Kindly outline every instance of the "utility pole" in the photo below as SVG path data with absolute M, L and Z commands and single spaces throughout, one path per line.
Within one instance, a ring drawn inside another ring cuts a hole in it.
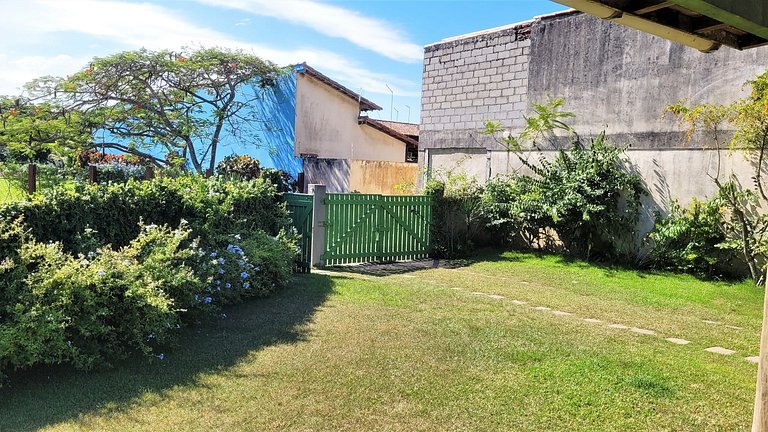
M 409 105 L 405 105 L 405 106 L 408 110 L 408 113 L 407 122 L 410 123 L 410 117 L 411 107 Z
M 390 92 L 391 94 L 391 106 L 390 121 L 394 120 L 393 119 L 394 101 L 394 93 L 392 89 L 385 83 L 385 85 Z
M 399 119 L 399 110 L 393 108 L 393 110 L 394 110 L 396 114 L 395 121 L 398 121 Z

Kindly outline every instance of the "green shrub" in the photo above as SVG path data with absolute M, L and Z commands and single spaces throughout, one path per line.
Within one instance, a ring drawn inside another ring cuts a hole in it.
M 765 243 L 761 226 L 766 226 L 765 216 L 758 215 L 757 209 L 750 209 L 755 213 L 739 217 L 735 217 L 737 211 L 749 208 L 748 202 L 755 199 L 751 190 L 741 190 L 732 180 L 722 185 L 716 196 L 704 202 L 694 198 L 688 208 L 683 208 L 673 201 L 669 213 L 666 217 L 657 212 L 654 229 L 647 235 L 646 241 L 650 248 L 649 265 L 654 268 L 686 272 L 707 277 L 729 277 L 744 276 L 744 238 L 742 230 L 751 233 L 748 239 L 752 240 L 754 251 L 758 253 L 765 253 L 759 246 Z M 745 201 L 735 208 L 733 204 L 741 200 Z
M 146 167 L 138 165 L 125 164 L 119 163 L 102 163 L 100 164 L 95 164 L 96 170 L 96 181 L 99 183 L 125 183 L 132 179 L 136 180 L 140 180 L 144 178 L 146 171 Z
M 0 373 L 41 364 L 68 364 L 85 369 L 105 365 L 136 352 L 163 357 L 156 350 L 173 339 L 176 327 L 219 312 L 221 306 L 240 302 L 247 298 L 266 295 L 288 283 L 296 251 L 296 242 L 285 230 L 289 223 L 285 207 L 273 184 L 263 180 L 235 181 L 197 177 L 182 177 L 173 179 L 55 189 L 35 196 L 33 200 L 0 207 L 0 350 Z
M 156 346 L 167 342 L 179 323 L 173 301 L 167 293 L 181 288 L 193 290 L 201 284 L 192 269 L 183 262 L 191 252 L 181 246 L 189 231 L 151 228 L 146 230 L 130 245 L 117 251 L 105 247 L 91 253 L 89 257 L 67 254 L 59 243 L 42 244 L 31 240 L 24 243 L 17 258 L 7 262 L 0 271 L 2 329 L 0 333 L 0 372 L 42 364 L 71 364 L 79 368 L 88 369 L 122 358 L 137 350 L 151 356 Z
M 230 155 L 225 157 L 217 164 L 216 171 L 218 175 L 230 178 L 245 180 L 250 180 L 259 178 L 262 171 L 259 160 L 247 155 Z
M 30 201 L 14 202 L 0 207 L 0 220 L 10 222 L 22 218 L 35 239 L 41 242 L 61 242 L 66 250 L 79 253 L 87 252 L 78 247 L 78 238 L 88 229 L 103 244 L 118 248 L 126 245 L 138 235 L 140 221 L 150 224 L 178 227 L 182 219 L 187 220 L 193 237 L 200 237 L 204 244 L 213 241 L 220 232 L 252 231 L 259 229 L 276 236 L 289 222 L 284 204 L 274 185 L 263 180 L 241 181 L 227 181 L 215 178 L 206 179 L 198 176 L 185 176 L 177 178 L 166 178 L 139 182 L 131 180 L 124 184 L 81 185 L 75 188 L 57 188 L 42 191 Z
M 635 229 L 639 214 L 640 198 L 645 192 L 640 177 L 625 166 L 620 157 L 624 149 L 615 147 L 606 142 L 603 133 L 587 147 L 576 141 L 569 150 L 560 150 L 552 161 L 541 156 L 537 164 L 520 159 L 533 175 L 518 174 L 490 181 L 486 186 L 483 202 L 489 226 L 507 240 L 521 239 L 527 244 L 536 244 L 542 248 L 563 248 L 566 253 L 585 258 L 599 258 L 617 260 L 634 259 Z
M 173 230 L 166 227 L 142 226 L 137 238 L 118 250 L 102 247 L 80 255 L 69 254 L 60 243 L 41 244 L 27 237 L 19 223 L 2 227 L 20 248 L 0 262 L 0 377 L 11 370 L 46 364 L 69 364 L 81 369 L 103 366 L 137 352 L 163 359 L 161 349 L 174 339 L 180 325 L 219 313 L 221 306 L 238 303 L 249 297 L 264 296 L 286 285 L 290 277 L 296 245 L 283 234 L 271 236 L 260 230 L 224 236 L 219 239 L 231 238 L 232 242 L 220 248 L 202 247 L 198 238 L 190 242 L 186 221 Z
M 435 172 L 425 185 L 423 193 L 432 197 L 431 256 L 443 258 L 454 258 L 464 256 L 473 250 L 482 240 L 482 233 L 484 222 L 481 201 L 483 190 L 476 179 L 464 173 L 442 172 Z

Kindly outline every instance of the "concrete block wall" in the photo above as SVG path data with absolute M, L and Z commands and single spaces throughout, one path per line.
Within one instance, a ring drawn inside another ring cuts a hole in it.
M 506 123 L 511 119 L 516 119 L 516 125 L 521 126 L 523 112 L 527 109 L 528 67 L 530 52 L 529 25 L 523 24 L 457 39 L 444 41 L 425 47 L 422 95 L 422 119 L 420 129 L 420 142 L 429 142 L 429 147 L 450 148 L 497 148 L 492 138 L 478 134 L 486 120 L 502 121 Z
M 566 110 L 577 114 L 570 124 L 585 138 L 605 130 L 613 144 L 630 146 L 628 157 L 638 168 L 651 192 L 650 210 L 667 208 L 672 198 L 685 205 L 693 196 L 700 198 L 711 197 L 715 190 L 708 173 L 712 158 L 712 143 L 688 141 L 673 118 L 663 116 L 665 106 L 687 97 L 693 103 L 711 102 L 728 103 L 744 95 L 742 84 L 768 68 L 768 47 L 739 51 L 723 48 L 712 54 L 705 54 L 648 34 L 577 12 L 564 12 L 534 19 L 528 22 L 445 40 L 425 47 L 419 163 L 425 172 L 444 170 L 465 171 L 482 181 L 520 168 L 498 142 L 480 133 L 485 120 L 499 121 L 514 134 L 521 131 L 531 103 L 544 103 L 548 94 L 566 97 Z M 735 153 L 723 167 L 721 176 L 736 175 L 744 185 L 750 184 L 751 168 L 742 154 Z

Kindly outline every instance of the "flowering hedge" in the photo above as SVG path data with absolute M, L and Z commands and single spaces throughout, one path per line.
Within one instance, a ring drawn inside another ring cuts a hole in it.
M 166 357 L 164 349 L 184 324 L 199 321 L 202 316 L 221 316 L 221 307 L 271 293 L 287 284 L 296 252 L 295 237 L 285 230 L 285 210 L 272 186 L 260 181 L 228 183 L 198 178 L 188 178 L 139 184 L 92 186 L 83 191 L 59 191 L 38 197 L 32 202 L 0 208 L 0 378 L 12 370 L 43 364 L 69 364 L 84 370 L 107 364 L 137 352 L 159 361 Z M 100 206 L 106 206 L 117 214 L 107 218 Z

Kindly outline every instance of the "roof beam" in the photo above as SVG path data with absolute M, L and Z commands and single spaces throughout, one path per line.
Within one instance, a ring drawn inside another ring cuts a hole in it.
M 636 10 L 634 13 L 638 15 L 644 15 L 674 5 L 673 1 L 663 1 L 657 4 L 645 7 L 641 9 Z

